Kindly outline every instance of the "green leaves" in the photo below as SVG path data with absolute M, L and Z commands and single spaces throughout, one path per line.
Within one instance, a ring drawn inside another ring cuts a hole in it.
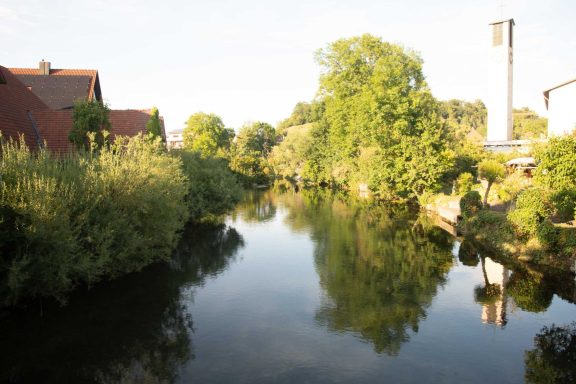
M 325 107 L 326 133 L 330 162 L 327 166 L 335 182 L 348 188 L 360 184 L 368 184 L 371 190 L 386 199 L 413 198 L 428 190 L 436 189 L 440 178 L 450 167 L 453 157 L 446 144 L 445 134 L 440 123 L 438 105 L 426 85 L 422 71 L 422 60 L 413 52 L 370 35 L 338 40 L 317 53 L 317 59 L 323 70 L 320 80 L 319 94 L 324 97 Z
M 88 149 L 89 143 L 88 134 L 94 134 L 95 142 L 98 146 L 102 146 L 105 140 L 103 133 L 104 130 L 109 130 L 111 126 L 109 119 L 109 114 L 110 110 L 107 105 L 95 100 L 89 101 L 80 100 L 74 103 L 73 118 L 73 128 L 69 134 L 69 140 L 79 148 Z
M 219 155 L 225 158 L 225 153 L 229 150 L 234 136 L 234 131 L 225 127 L 220 117 L 214 114 L 208 114 L 200 112 L 191 115 L 183 131 L 184 147 L 187 149 L 200 152 L 205 157 Z

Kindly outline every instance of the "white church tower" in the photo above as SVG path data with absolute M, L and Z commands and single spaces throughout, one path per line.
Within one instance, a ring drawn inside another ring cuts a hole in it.
M 513 78 L 513 29 L 515 24 L 513 19 L 490 23 L 492 30 L 492 56 L 490 66 L 490 91 L 489 96 L 486 101 L 488 116 L 487 127 L 487 142 L 502 141 L 508 141 L 512 140 L 513 121 L 512 112 Z

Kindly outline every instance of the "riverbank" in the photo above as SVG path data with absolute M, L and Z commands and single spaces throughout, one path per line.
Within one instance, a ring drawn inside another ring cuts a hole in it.
M 36 298 L 51 298 L 63 303 L 76 287 L 93 285 L 99 281 L 113 279 L 138 270 L 157 261 L 169 260 L 186 223 L 191 222 L 212 221 L 234 207 L 240 196 L 240 188 L 225 162 L 218 159 L 205 158 L 194 152 L 167 152 L 159 139 L 140 136 L 118 140 L 110 147 L 58 156 L 44 149 L 33 153 L 21 142 L 5 141 L 1 142 L 0 174 L 0 307 L 18 305 Z

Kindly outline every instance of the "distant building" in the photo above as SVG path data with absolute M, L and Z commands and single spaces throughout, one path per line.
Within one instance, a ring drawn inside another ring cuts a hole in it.
M 182 130 L 175 130 L 177 131 L 172 131 L 168 133 L 166 138 L 167 146 L 170 149 L 178 149 L 183 148 L 183 134 Z
M 512 114 L 513 82 L 513 30 L 515 23 L 513 19 L 498 21 L 490 24 L 492 31 L 492 61 L 490 65 L 490 93 L 486 101 L 488 115 L 487 124 L 487 142 L 500 142 L 512 140 L 513 120 Z
M 33 150 L 44 146 L 56 153 L 65 153 L 73 148 L 67 137 L 73 126 L 73 107 L 76 100 L 102 101 L 102 94 L 97 70 L 73 69 L 51 69 L 50 62 L 41 61 L 38 68 L 7 68 L 0 66 L 0 130 L 3 136 L 18 140 L 20 135 L 24 135 L 26 145 Z M 111 128 L 110 137 L 113 141 L 117 135 L 132 136 L 147 132 L 146 125 L 151 116 L 151 110 L 111 110 L 109 117 Z M 160 117 L 161 135 L 164 141 L 166 140 L 163 117 Z
M 544 99 L 546 107 L 548 111 L 548 137 L 570 134 L 576 129 L 576 78 L 544 91 Z

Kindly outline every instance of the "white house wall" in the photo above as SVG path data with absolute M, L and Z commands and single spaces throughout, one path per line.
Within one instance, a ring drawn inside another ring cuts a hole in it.
M 576 81 L 550 91 L 548 105 L 548 136 L 550 137 L 563 135 L 572 133 L 576 127 Z

